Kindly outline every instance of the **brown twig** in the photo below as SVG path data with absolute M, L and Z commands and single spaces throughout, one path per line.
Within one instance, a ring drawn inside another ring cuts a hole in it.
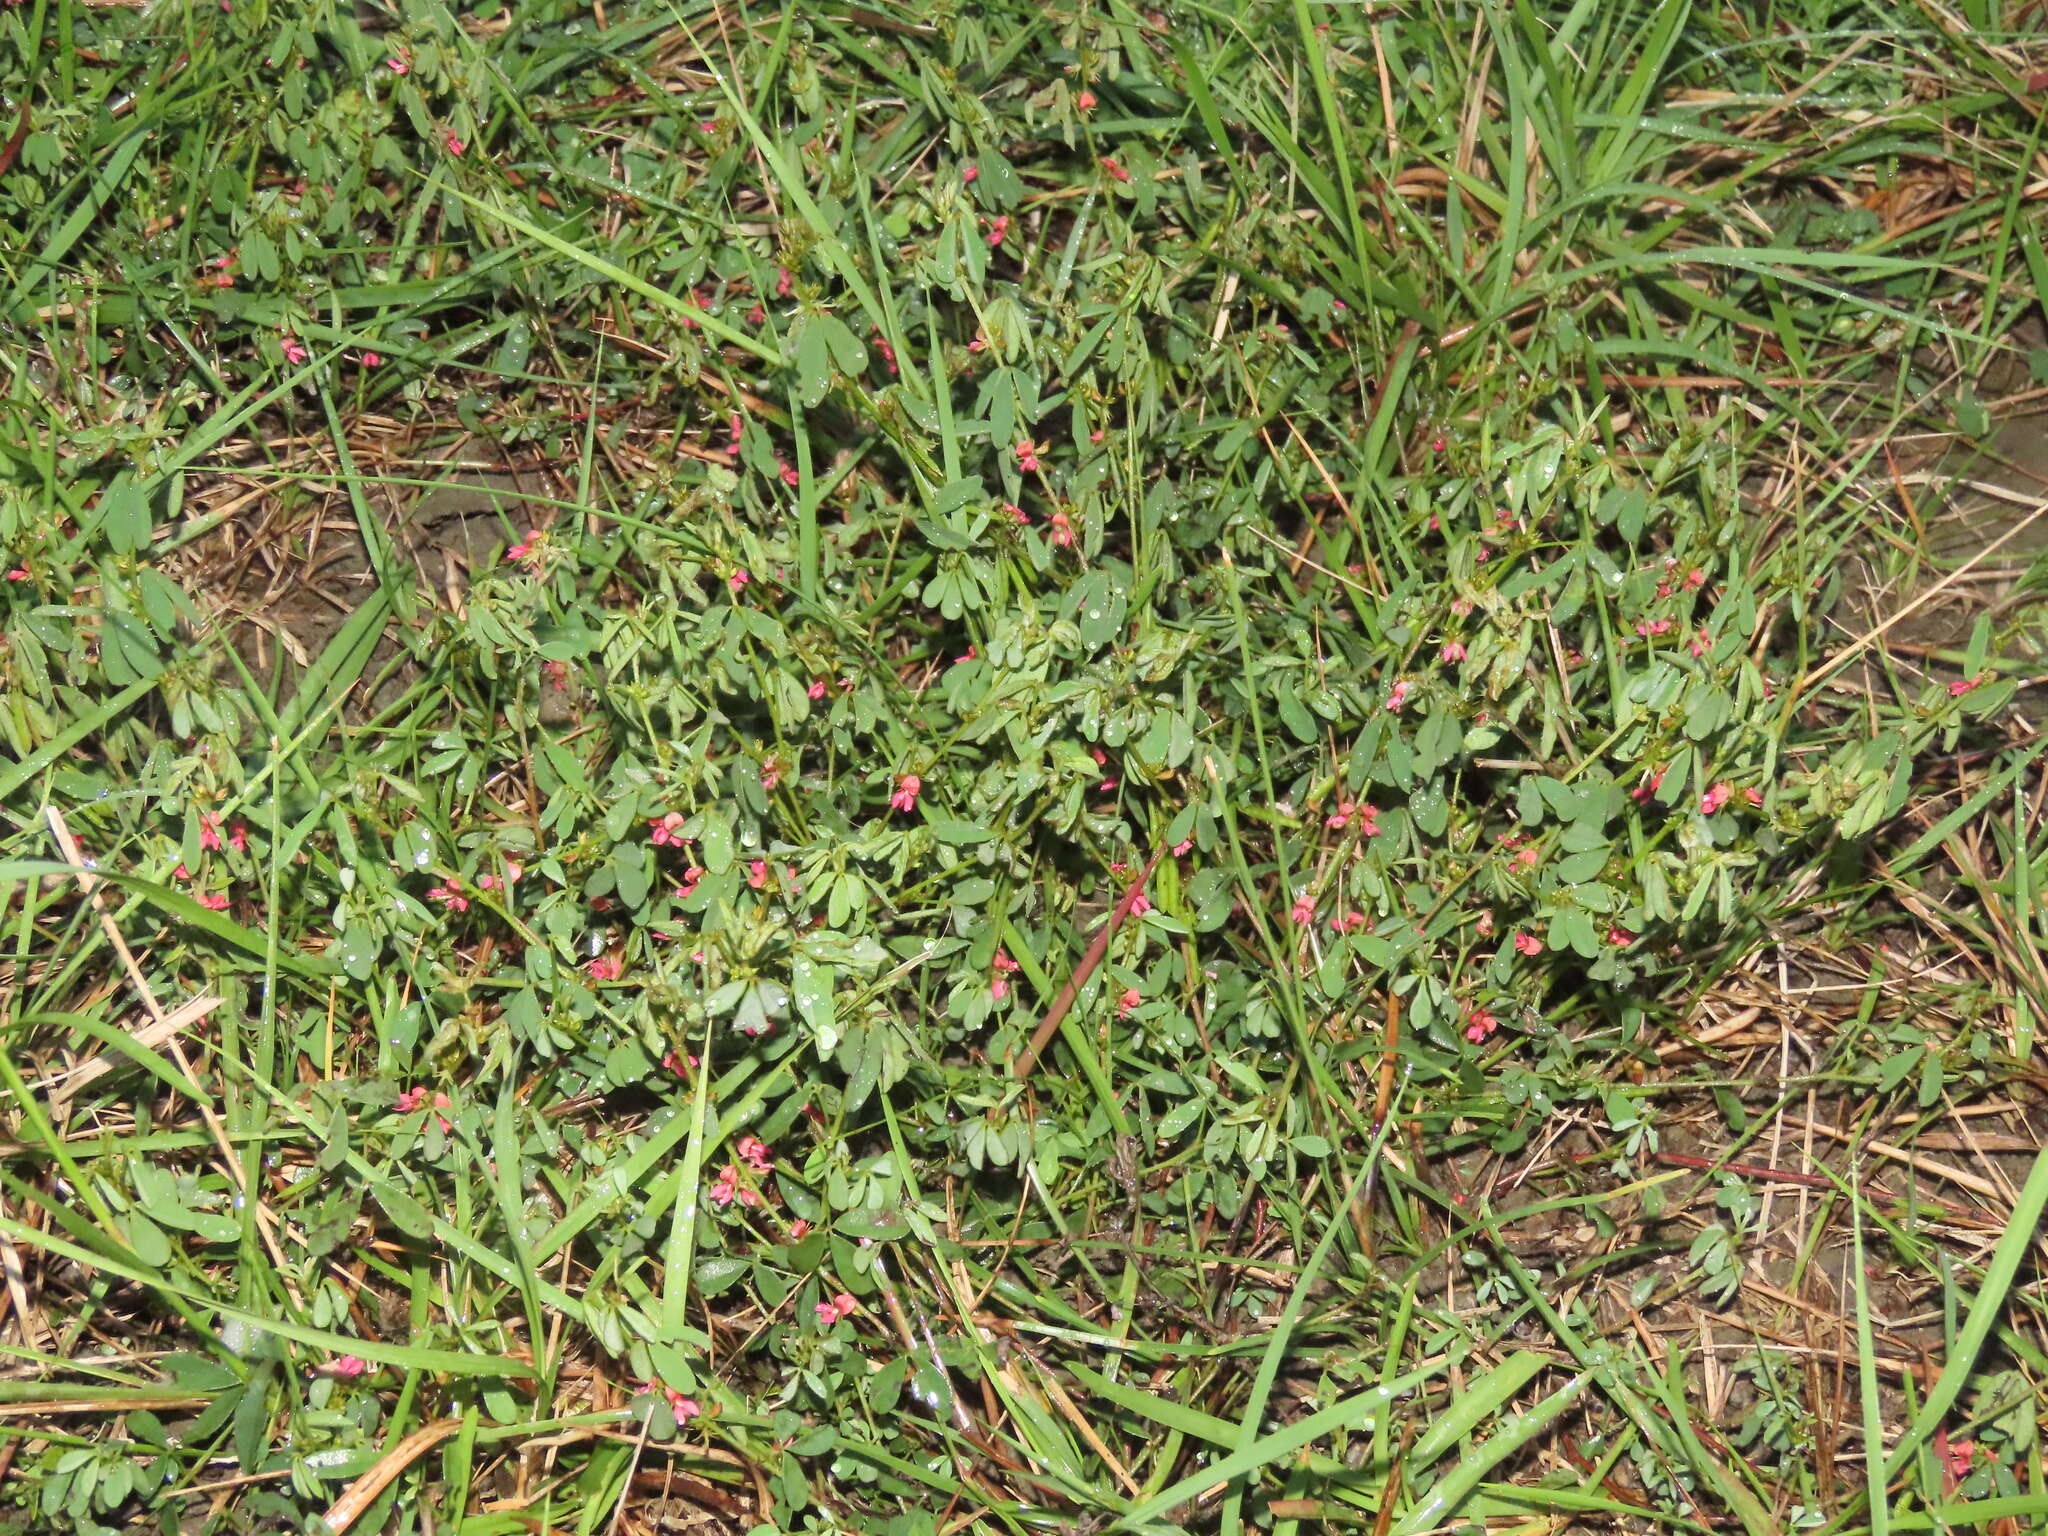
M 447 1418 L 429 1422 L 400 1441 L 348 1487 L 324 1515 L 325 1523 L 335 1536 L 340 1536 L 363 1515 L 383 1490 L 423 1454 L 461 1428 L 462 1420 Z
M 1013 1063 L 1011 1075 L 1020 1080 L 1027 1078 L 1034 1069 L 1039 1057 L 1071 1009 L 1081 989 L 1102 961 L 1112 937 L 1137 901 L 1164 852 L 1163 848 L 1156 850 L 1117 904 L 1045 1014 L 1025 1049 Z
M 4 147 L 0 147 L 0 176 L 4 176 L 15 162 L 28 136 L 31 124 L 31 108 L 24 102 L 15 130 Z

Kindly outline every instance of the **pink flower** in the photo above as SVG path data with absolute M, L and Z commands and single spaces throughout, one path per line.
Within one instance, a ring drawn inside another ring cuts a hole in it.
M 1534 868 L 1540 861 L 1539 851 L 1533 845 L 1522 849 L 1517 855 L 1514 862 L 1524 868 Z
M 1732 785 L 1725 781 L 1712 785 L 1701 797 L 1700 808 L 1702 814 L 1711 815 L 1721 810 L 1732 794 Z
M 1467 1012 L 1467 1025 L 1464 1031 L 1465 1039 L 1476 1044 L 1482 1043 L 1498 1030 L 1498 1021 L 1487 1009 L 1474 1007 Z
M 1131 899 L 1128 915 L 1134 919 L 1143 917 L 1152 910 L 1152 904 L 1144 893 L 1140 892 Z
M 1171 851 L 1177 857 L 1184 857 L 1194 846 L 1194 839 L 1190 837 L 1173 846 Z
M 707 1191 L 708 1198 L 716 1205 L 728 1208 L 736 1200 L 744 1208 L 758 1207 L 762 1199 L 758 1191 L 744 1184 L 738 1167 L 729 1163 L 721 1170 Z
M 772 793 L 778 788 L 782 780 L 783 767 L 778 758 L 771 756 L 763 760 L 760 771 L 760 782 L 764 793 Z
M 1017 971 L 1021 967 L 1003 950 L 999 949 L 993 958 L 990 988 L 991 996 L 997 1001 L 1002 1001 L 1007 997 L 1010 986 L 1008 975 Z
M 840 1293 L 829 1300 L 815 1304 L 814 1310 L 818 1317 L 821 1327 L 829 1328 L 851 1316 L 858 1310 L 858 1304 L 850 1294 Z
M 451 876 L 442 884 L 431 888 L 425 893 L 428 900 L 441 902 L 447 910 L 454 912 L 466 911 L 469 905 L 469 899 L 462 894 L 458 878 Z
M 1355 816 L 1359 820 L 1361 836 L 1372 837 L 1380 835 L 1383 830 L 1377 823 L 1378 809 L 1371 804 L 1344 800 L 1339 803 L 1336 812 L 1326 818 L 1326 827 L 1340 830 L 1346 828 Z
M 1754 808 L 1760 808 L 1763 804 L 1763 796 L 1760 790 L 1752 786 L 1743 789 L 1742 794 L 1745 802 Z
M 614 981 L 620 978 L 623 969 L 622 962 L 618 957 L 611 955 L 601 955 L 590 960 L 586 966 L 586 970 L 592 981 L 603 982 Z
M 1295 898 L 1290 914 L 1290 921 L 1297 926 L 1304 926 L 1313 920 L 1316 902 L 1312 894 L 1305 891 Z
M 1010 225 L 1010 217 L 1006 215 L 1000 215 L 993 222 L 987 240 L 991 248 L 999 247 L 1006 236 Z
M 658 1394 L 665 1399 L 677 1424 L 682 1425 L 693 1419 L 702 1415 L 702 1407 L 695 1399 L 658 1383 L 649 1380 L 641 1389 L 642 1393 Z
M 895 352 L 892 344 L 884 335 L 879 324 L 871 324 L 870 333 L 873 344 L 883 359 L 887 370 L 895 375 L 898 371 Z
M 1491 910 L 1487 910 L 1480 913 L 1475 925 L 1475 930 L 1480 937 L 1490 937 L 1495 930 L 1495 917 Z
M 758 1137 L 745 1133 L 736 1140 L 735 1149 L 736 1154 L 758 1172 L 769 1172 L 773 1165 L 772 1150 Z
M 361 354 L 361 360 L 364 366 L 371 368 L 380 367 L 383 360 L 380 353 L 373 351 L 366 351 Z
M 889 801 L 890 809 L 907 814 L 914 811 L 922 788 L 922 779 L 916 774 L 906 774 L 898 777 L 896 789 Z
M 429 1104 L 429 1090 L 423 1086 L 416 1086 L 401 1093 L 394 1104 L 395 1112 L 401 1115 L 408 1115 L 421 1110 Z M 433 1092 L 431 1096 L 431 1102 L 441 1129 L 446 1132 L 452 1129 L 452 1122 L 442 1111 L 452 1107 L 451 1101 L 445 1092 Z
M 1463 643 L 1455 641 L 1444 643 L 1440 652 L 1440 659 L 1446 663 L 1461 663 L 1467 658 L 1467 648 Z
M 1961 698 L 1984 684 L 1989 678 L 1990 673 L 1980 673 L 1970 678 L 1954 680 L 1947 685 L 1951 698 Z
M 1132 180 L 1130 174 L 1115 158 L 1103 157 L 1100 162 L 1104 170 L 1116 180 L 1122 183 L 1128 183 Z
M 1013 522 L 1020 526 L 1029 526 L 1029 516 L 1016 504 L 1004 503 L 1002 509 L 1011 516 Z
M 292 336 L 284 336 L 281 341 L 281 349 L 288 363 L 297 366 L 305 363 L 309 357 L 309 351 Z
M 1097 99 L 1092 91 L 1084 88 L 1075 99 L 1075 105 L 1078 110 L 1084 112 L 1091 111 L 1097 104 Z
M 216 815 L 202 811 L 198 816 L 199 833 L 198 838 L 200 847 L 205 851 L 220 851 L 223 845 L 220 833 L 220 821 Z
M 31 571 L 24 565 L 9 569 L 5 574 L 5 579 L 9 581 L 22 582 L 31 579 Z
M 1051 542 L 1058 547 L 1071 547 L 1074 542 L 1074 531 L 1067 514 L 1064 510 L 1054 510 L 1049 521 Z
M 1038 471 L 1042 465 L 1038 457 L 1039 447 L 1030 441 L 1025 439 L 1016 445 L 1014 451 L 1017 458 L 1019 471 L 1027 473 Z
M 1693 568 L 1687 572 L 1682 582 L 1686 588 L 1696 590 L 1703 586 L 1707 579 L 1705 571 L 1699 568 Z
M 351 1354 L 337 1357 L 328 1365 L 328 1374 L 342 1378 L 353 1378 L 363 1376 L 369 1368 L 368 1362 L 361 1357 Z
M 1405 706 L 1413 686 L 1408 680 L 1402 679 L 1395 682 L 1385 703 L 1385 708 L 1391 712 L 1398 712 Z
M 756 859 L 750 862 L 747 884 L 757 890 L 765 888 L 768 882 L 768 867 L 765 859 Z
M 1125 1017 L 1142 1002 L 1142 994 L 1134 987 L 1127 987 L 1120 996 L 1118 1004 L 1118 1013 L 1120 1017 Z
M 828 685 L 823 679 L 814 679 L 806 689 L 807 696 L 814 701 L 821 700 L 827 695 Z
M 743 568 L 736 568 L 728 578 L 728 585 L 732 593 L 736 595 L 742 591 L 750 582 L 752 578 L 749 572 Z
M 1705 626 L 1701 626 L 1697 632 L 1688 642 L 1689 653 L 1695 658 L 1703 657 L 1711 648 L 1711 640 Z
M 1531 934 L 1518 931 L 1513 937 L 1513 945 L 1517 952 L 1526 956 L 1534 956 L 1541 953 L 1544 947 L 1540 939 Z
M 505 871 L 503 879 L 504 885 L 508 888 L 519 880 L 523 872 L 521 865 L 508 859 L 505 864 Z
M 186 881 L 191 878 L 187 867 L 182 861 L 172 870 L 172 878 L 181 881 Z
M 540 564 L 540 546 L 542 538 L 540 531 L 530 529 L 523 540 L 507 548 L 505 559 L 523 563 L 536 572 Z
M 1647 802 L 1660 788 L 1668 766 L 1660 763 L 1646 781 L 1631 792 L 1631 798 L 1640 803 Z
M 1090 753 L 1099 767 L 1106 767 L 1109 761 L 1108 755 L 1101 747 L 1090 747 Z M 1112 775 L 1104 778 L 1097 786 L 1098 792 L 1111 792 L 1117 787 L 1118 779 Z
M 1666 618 L 1653 621 L 1639 622 L 1635 627 L 1635 632 L 1640 636 L 1647 637 L 1661 635 L 1668 632 L 1673 626 L 1673 620 Z
M 466 147 L 463 140 L 453 131 L 449 129 L 444 136 L 444 146 L 449 154 L 456 157 L 463 156 Z
M 1333 919 L 1331 925 L 1334 931 L 1346 934 L 1355 932 L 1366 925 L 1368 920 L 1362 912 L 1352 911 Z
M 669 1050 L 661 1060 L 661 1066 L 677 1077 L 687 1077 L 689 1071 L 699 1065 L 699 1058 L 693 1053 L 685 1053 L 675 1050 Z
M 681 846 L 686 840 L 680 829 L 687 820 L 681 813 L 669 812 L 659 818 L 649 821 L 650 841 L 656 846 Z
M 811 1224 L 807 1219 L 797 1218 L 790 1223 L 785 1240 L 789 1243 L 801 1242 L 809 1233 L 811 1229 Z
M 749 325 L 757 327 L 765 323 L 766 316 L 765 307 L 757 301 L 749 310 L 746 317 L 746 321 Z
M 1634 942 L 1637 935 L 1630 931 L 1618 925 L 1611 925 L 1606 938 L 1610 944 L 1624 947 Z
M 700 867 L 692 865 L 685 870 L 680 884 L 674 889 L 675 900 L 685 901 L 694 896 L 697 884 L 706 872 Z
M 1447 450 L 1447 440 L 1443 435 L 1439 434 L 1432 438 L 1429 446 L 1433 453 L 1441 454 Z
M 788 463 L 778 457 L 777 461 L 779 476 L 786 485 L 793 488 L 798 487 L 801 483 L 798 471 Z
M 214 911 L 224 911 L 230 906 L 229 897 L 224 894 L 215 893 L 196 896 L 197 903 L 204 908 Z
M 778 276 L 774 294 L 779 298 L 787 298 L 791 296 L 793 291 L 793 276 L 790 270 L 786 268 L 778 268 Z
M 969 165 L 964 170 L 962 174 L 963 184 L 971 184 L 978 179 L 979 171 L 977 166 Z
M 388 58 L 386 62 L 389 70 L 396 75 L 405 76 L 409 71 L 410 66 L 408 60 L 401 56 Z
M 1968 1476 L 1980 1454 L 1986 1465 L 1995 1462 L 1997 1458 L 1992 1450 L 1969 1439 L 1948 1440 L 1945 1431 L 1937 1431 L 1935 1449 L 1937 1459 L 1943 1464 L 1945 1480 L 1950 1483 L 1958 1483 Z

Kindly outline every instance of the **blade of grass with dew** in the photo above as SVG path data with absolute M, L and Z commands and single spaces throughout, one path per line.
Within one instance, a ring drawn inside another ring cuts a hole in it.
M 1605 1350 L 1596 1350 L 1556 1309 L 1535 1277 L 1521 1263 L 1499 1233 L 1499 1216 L 1489 1211 L 1476 1219 L 1493 1245 L 1494 1253 L 1559 1342 L 1587 1375 L 1636 1425 L 1649 1445 L 1659 1446 L 1673 1461 L 1689 1465 L 1729 1506 L 1749 1536 L 1777 1536 L 1775 1520 L 1723 1462 L 1707 1448 L 1687 1423 L 1687 1406 L 1682 1402 L 1664 1404 L 1667 1417 L 1653 1410 L 1650 1399 L 1664 1395 L 1630 1378 L 1629 1362 Z
M 608 259 L 585 250 L 570 241 L 503 208 L 492 206 L 456 188 L 448 190 L 481 217 L 498 223 L 646 299 L 679 318 L 685 318 L 725 342 L 746 351 L 767 364 L 778 365 L 781 360 L 773 350 L 691 302 L 652 285 Z
M 703 1196 L 702 1171 L 707 1150 L 716 1142 L 709 1097 L 709 1070 L 698 1070 L 689 1103 L 676 1198 L 670 1214 L 671 1228 L 664 1256 L 662 1324 L 669 1337 L 680 1338 L 687 1332 L 687 1307 L 693 1275 L 699 1203 Z M 705 1062 L 711 1060 L 712 1040 L 708 1021 L 700 1048 Z
M 355 1338 L 249 1311 L 142 1266 L 126 1263 L 78 1246 L 6 1217 L 0 1217 L 0 1233 L 18 1244 L 63 1258 L 92 1271 L 108 1274 L 165 1294 L 250 1327 L 339 1355 L 351 1354 L 380 1363 L 453 1375 L 486 1376 L 518 1375 L 529 1367 L 508 1357 L 463 1353 Z
M 1145 1529 L 1159 1516 L 1212 1487 L 1247 1477 L 1321 1438 L 1373 1423 L 1391 1404 L 1387 1388 L 1377 1387 L 1352 1395 L 1325 1409 L 1296 1421 L 1175 1482 L 1125 1512 L 1107 1529 L 1114 1531 Z
M 491 1183 L 507 1238 L 518 1266 L 518 1294 L 527 1327 L 528 1340 L 540 1386 L 535 1399 L 542 1406 L 554 1402 L 558 1362 L 549 1351 L 542 1287 L 528 1231 L 526 1212 L 520 1197 L 520 1170 L 524 1154 L 514 1116 L 514 1086 L 510 1079 L 501 1084 L 491 1121 Z
M 1960 1335 L 1952 1342 L 1942 1370 L 1923 1404 L 1883 1457 L 1880 1486 L 1888 1486 L 1903 1470 L 1907 1457 L 1932 1434 L 1961 1395 L 1974 1370 L 1979 1352 L 2001 1321 L 2005 1301 L 2030 1253 L 2043 1241 L 2043 1214 L 2048 1211 L 2048 1148 L 2037 1154 L 2000 1238 L 1984 1268 L 1983 1280 L 1971 1302 Z M 1879 1459 L 1874 1445 L 1871 1458 Z
M 1576 1403 L 1592 1381 L 1591 1372 L 1580 1372 L 1559 1389 L 1512 1419 L 1493 1435 L 1466 1452 L 1392 1528 L 1393 1536 L 1417 1536 L 1441 1525 L 1477 1491 L 1488 1473 L 1505 1459 L 1526 1446 Z
M 1288 1299 L 1262 1353 L 1251 1384 L 1233 1450 L 1241 1454 L 1257 1441 L 1258 1431 L 1270 1407 L 1272 1391 L 1319 1272 L 1328 1261 L 1340 1235 L 1350 1230 L 1350 1203 L 1356 1193 L 1349 1193 L 1328 1215 L 1321 1237 L 1289 1291 Z M 1244 1486 L 1236 1483 L 1226 1492 L 1218 1526 L 1223 1536 L 1235 1536 L 1242 1530 Z M 1373 1160 L 1382 1154 L 1385 1139 L 1397 1117 L 1390 1114 L 1349 1180 L 1334 1183 L 1347 1192 L 1356 1192 Z

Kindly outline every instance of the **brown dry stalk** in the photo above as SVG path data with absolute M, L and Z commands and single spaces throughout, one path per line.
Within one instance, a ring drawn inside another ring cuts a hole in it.
M 425 1452 L 460 1429 L 462 1421 L 453 1417 L 429 1422 L 400 1441 L 348 1487 L 324 1515 L 325 1522 L 335 1536 L 342 1536 L 365 1512 L 383 1490 Z
M 1080 991 L 1104 957 L 1110 940 L 1137 901 L 1164 852 L 1162 848 L 1155 851 L 1129 887 L 1065 984 L 1055 998 L 1022 1054 L 1014 1062 L 1011 1075 L 1020 1080 L 1027 1078 L 1034 1069 L 1040 1055 L 1070 1011 Z

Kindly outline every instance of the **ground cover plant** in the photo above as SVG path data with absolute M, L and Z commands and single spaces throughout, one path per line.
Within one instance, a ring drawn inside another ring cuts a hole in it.
M 1257 1531 L 2042 1529 L 2044 1127 L 2040 681 L 2041 113 L 2048 54 L 2029 6 L 1673 3 L 940 7 L 525 3 L 90 6 L 23 0 L 0 22 L 0 1522 L 20 1531 Z

